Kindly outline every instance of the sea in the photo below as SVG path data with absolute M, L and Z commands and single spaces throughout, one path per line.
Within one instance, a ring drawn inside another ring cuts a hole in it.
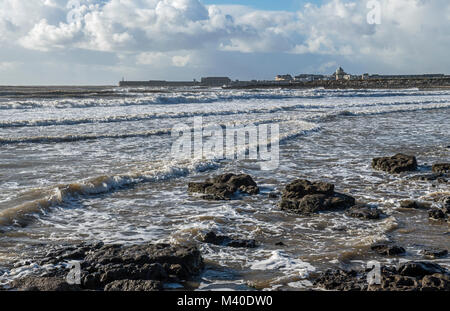
M 315 275 L 330 268 L 364 267 L 371 261 L 395 264 L 403 260 L 420 260 L 424 249 L 435 248 L 448 249 L 450 245 L 450 223 L 430 221 L 426 210 L 400 208 L 400 202 L 407 199 L 426 201 L 437 207 L 442 198 L 450 195 L 449 183 L 413 180 L 415 175 L 430 173 L 432 163 L 450 162 L 450 90 L 398 89 L 394 90 L 264 89 L 239 90 L 216 88 L 186 88 L 164 89 L 105 87 L 0 87 L 0 285 L 40 269 L 30 258 L 53 245 L 95 242 L 131 244 L 148 243 L 197 244 L 206 263 L 204 273 L 190 285 L 198 290 L 309 290 Z M 217 124 L 221 126 L 274 125 L 279 126 L 279 160 L 272 170 L 263 170 L 256 159 L 227 159 L 195 157 L 182 159 L 173 156 L 174 128 L 177 124 L 194 125 L 194 119 L 201 117 L 204 124 Z M 364 220 L 348 217 L 342 212 L 326 212 L 309 216 L 292 214 L 281 210 L 273 193 L 281 193 L 287 184 L 298 178 L 334 183 L 336 191 L 352 195 L 359 202 L 380 208 L 384 215 L 380 220 Z M 188 194 L 187 183 L 229 172 L 251 174 L 262 192 L 255 196 L 244 196 L 228 201 L 210 201 Z M 371 160 L 375 157 L 393 155 L 400 152 L 417 156 L 419 171 L 394 175 L 371 169 Z M 256 239 L 258 247 L 253 249 L 225 247 L 202 243 L 202 236 L 210 231 L 240 239 Z M 406 254 L 394 258 L 378 256 L 369 247 L 376 242 L 390 242 L 405 247 Z M 450 266 L 448 257 L 434 260 L 439 264 Z M 18 269 L 14 264 L 21 261 L 29 261 Z

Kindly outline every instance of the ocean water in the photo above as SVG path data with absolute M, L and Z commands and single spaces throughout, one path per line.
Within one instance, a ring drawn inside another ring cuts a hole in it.
M 390 261 L 394 259 L 379 257 L 369 250 L 373 242 L 391 241 L 406 248 L 405 260 L 421 259 L 420 251 L 429 247 L 448 248 L 450 244 L 449 224 L 430 221 L 424 210 L 401 210 L 399 202 L 405 199 L 426 200 L 436 205 L 441 197 L 450 194 L 449 184 L 413 181 L 409 177 L 430 171 L 431 163 L 450 161 L 450 90 L 329 90 L 321 89 L 299 90 L 232 90 L 191 88 L 154 90 L 142 88 L 94 87 L 1 87 L 0 92 L 0 283 L 33 271 L 35 264 L 15 270 L 10 263 L 28 258 L 52 244 L 88 242 L 123 243 L 164 242 L 184 244 L 198 242 L 207 264 L 205 272 L 192 286 L 201 290 L 220 289 L 274 289 L 297 290 L 312 287 L 309 278 L 326 268 L 360 266 L 371 260 Z M 193 117 L 203 117 L 203 122 L 222 125 L 277 124 L 280 128 L 280 159 L 278 168 L 263 172 L 255 161 L 243 160 L 172 159 L 170 152 L 173 141 L 171 130 L 178 123 L 193 125 Z M 350 194 L 359 201 L 377 206 L 387 215 L 378 221 L 365 221 L 346 217 L 342 212 L 326 213 L 308 217 L 285 213 L 277 207 L 278 200 L 269 198 L 268 193 L 282 190 L 286 184 L 298 177 L 335 183 L 337 191 Z M 207 201 L 188 195 L 186 184 L 225 172 L 240 172 L 252 175 L 262 190 L 260 195 L 225 202 Z M 415 154 L 419 162 L 419 172 L 394 176 L 372 170 L 370 165 L 372 157 L 392 155 L 398 152 Z M 235 249 L 199 243 L 201 236 L 211 230 L 238 238 L 254 238 L 260 246 L 255 249 Z M 435 260 L 442 265 L 450 265 L 447 258 Z M 281 241 L 287 246 L 276 246 Z

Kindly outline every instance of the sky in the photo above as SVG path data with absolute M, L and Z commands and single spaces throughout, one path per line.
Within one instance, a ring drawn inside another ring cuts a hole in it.
M 241 0 L 0 0 L 0 85 L 113 85 L 123 78 L 127 80 L 190 80 L 208 76 L 228 76 L 233 79 L 272 79 L 278 74 L 322 73 L 330 74 L 340 65 L 349 73 L 358 74 L 365 73 L 398 74 L 435 73 L 450 74 L 450 0 Z

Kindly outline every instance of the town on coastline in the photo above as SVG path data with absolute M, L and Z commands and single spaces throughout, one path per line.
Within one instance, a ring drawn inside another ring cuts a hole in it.
M 160 80 L 138 81 L 127 81 L 124 79 L 118 83 L 120 87 L 190 87 L 194 86 L 201 87 L 243 88 L 309 88 L 313 87 L 336 88 L 409 88 L 415 87 L 420 88 L 446 88 L 450 87 L 450 75 L 440 74 L 393 75 L 385 75 L 365 73 L 361 75 L 355 75 L 346 73 L 342 67 L 338 67 L 336 71 L 329 75 L 313 74 L 300 74 L 293 77 L 291 74 L 277 75 L 274 80 L 251 80 L 247 81 L 233 80 L 228 77 L 203 77 L 199 82 L 195 79 L 191 81 L 170 81 Z

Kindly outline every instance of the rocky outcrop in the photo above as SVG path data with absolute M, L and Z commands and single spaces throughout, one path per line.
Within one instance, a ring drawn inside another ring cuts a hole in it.
M 203 199 L 214 200 L 231 200 L 234 195 L 237 191 L 244 194 L 253 195 L 259 194 L 259 188 L 251 176 L 244 174 L 237 175 L 230 173 L 207 179 L 205 182 L 196 183 L 192 182 L 188 184 L 188 193 L 201 193 Z
M 302 179 L 294 181 L 286 186 L 285 190 L 283 192 L 280 207 L 283 210 L 299 214 L 307 215 L 323 211 L 332 211 L 345 209 L 355 205 L 355 200 L 353 197 L 343 194 L 335 192 L 333 184 L 322 182 L 312 182 Z
M 438 164 L 434 164 L 432 167 L 432 171 L 435 173 L 450 173 L 450 163 L 440 163 Z
M 314 281 L 314 285 L 318 288 L 330 290 L 353 291 L 446 291 L 450 290 L 450 274 L 448 270 L 437 264 L 429 262 L 409 262 L 401 264 L 399 267 L 389 266 L 383 266 L 380 270 L 380 284 L 373 284 L 369 285 L 368 278 L 369 270 L 354 271 L 356 270 L 347 271 L 339 269 L 337 270 L 329 270 L 323 273 Z
M 413 171 L 417 169 L 417 159 L 413 156 L 402 154 L 399 153 L 391 157 L 384 157 L 374 158 L 372 161 L 372 166 L 374 169 L 384 171 L 393 174 L 409 171 Z
M 70 246 L 52 250 L 44 257 L 35 261 L 41 266 L 52 264 L 62 264 L 67 261 L 76 260 L 80 262 L 80 285 L 69 285 L 65 280 L 70 270 L 60 269 L 37 276 L 31 276 L 11 282 L 10 287 L 17 290 L 44 290 L 48 291 L 83 290 L 96 290 L 101 291 L 105 290 L 136 291 L 157 290 L 162 289 L 165 282 L 173 283 L 187 280 L 200 273 L 203 268 L 203 260 L 199 251 L 196 247 L 182 246 L 173 246 L 166 244 L 146 244 L 129 246 L 121 245 L 107 245 L 97 244 L 91 246 L 83 244 L 76 247 Z
M 382 213 L 378 208 L 372 207 L 366 205 L 358 204 L 348 209 L 345 214 L 349 217 L 358 218 L 368 220 L 373 220 L 380 219 Z
M 232 247 L 239 248 L 239 247 L 246 248 L 253 248 L 257 247 L 256 241 L 252 239 L 248 240 L 242 239 L 233 239 L 227 236 L 216 235 L 216 233 L 212 231 L 206 234 L 203 238 L 203 242 L 211 244 L 224 246 L 228 247 Z
M 393 256 L 400 255 L 405 253 L 405 249 L 402 247 L 396 245 L 392 245 L 387 243 L 378 243 L 371 246 L 371 249 L 380 255 L 385 256 Z

